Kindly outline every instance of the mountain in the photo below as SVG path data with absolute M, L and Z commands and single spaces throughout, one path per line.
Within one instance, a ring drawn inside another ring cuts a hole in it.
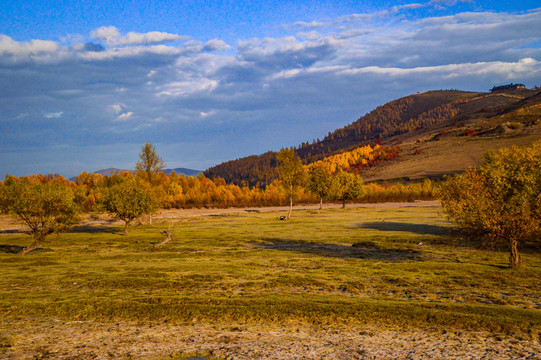
M 397 159 L 376 167 L 363 170 L 363 176 L 367 181 L 402 178 L 440 177 L 445 174 L 461 171 L 479 162 L 481 155 L 486 149 L 513 144 L 529 143 L 539 137 L 539 132 L 530 124 L 537 119 L 540 99 L 539 88 L 531 90 L 525 89 L 513 89 L 489 93 L 448 90 L 431 91 L 410 95 L 390 102 L 377 108 L 348 125 L 329 133 L 321 140 L 303 144 L 294 148 L 298 156 L 307 164 L 344 151 L 366 144 L 380 143 L 388 146 L 397 145 L 401 146 L 401 154 Z M 203 173 L 208 177 L 221 177 L 228 182 L 253 186 L 264 186 L 276 178 L 276 151 L 229 161 L 208 169 Z M 521 127 L 522 131 L 514 131 L 500 134 L 496 128 L 507 122 L 516 122 L 515 127 Z M 401 170 L 391 171 L 393 164 L 408 164 Z M 418 167 L 418 171 L 408 171 Z M 429 158 L 435 161 L 424 161 Z
M 165 173 L 169 175 L 172 171 L 174 171 L 178 174 L 183 174 L 187 176 L 194 176 L 194 177 L 203 172 L 203 171 L 191 169 L 183 168 L 177 168 L 173 169 L 167 169 L 163 170 Z
M 173 169 L 165 169 L 162 171 L 169 175 L 173 170 L 178 174 L 183 174 L 187 176 L 196 176 L 200 173 L 202 173 L 202 171 L 198 170 L 183 168 L 177 168 Z M 105 168 L 107 169 L 103 169 L 92 172 L 104 176 L 110 176 L 114 174 L 118 173 L 121 171 L 127 171 L 122 169 L 114 168 Z M 73 177 L 68 180 L 72 181 L 75 181 L 76 177 Z
M 119 172 L 123 170 L 115 168 L 114 168 L 106 168 L 108 169 L 103 169 L 96 171 L 92 172 L 98 174 L 99 174 L 103 176 L 110 176 Z
M 364 170 L 361 174 L 365 181 L 406 180 L 413 180 L 427 178 L 438 178 L 463 171 L 469 167 L 478 167 L 482 161 L 482 156 L 487 150 L 516 145 L 528 145 L 535 141 L 541 140 L 541 94 L 537 88 L 536 91 L 512 92 L 505 92 L 480 96 L 460 105 L 460 114 L 422 130 L 389 138 L 381 144 L 400 144 L 401 150 L 400 156 L 394 160 Z

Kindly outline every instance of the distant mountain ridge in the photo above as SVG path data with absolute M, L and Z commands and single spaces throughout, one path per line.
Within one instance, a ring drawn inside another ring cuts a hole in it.
M 196 176 L 204 171 L 191 169 L 183 168 L 176 168 L 174 169 L 164 169 L 163 171 L 167 174 L 169 175 L 172 171 L 174 171 L 178 174 L 183 174 L 187 176 Z
M 178 174 L 183 174 L 187 176 L 196 176 L 200 173 L 202 173 L 202 171 L 198 170 L 183 168 L 177 168 L 173 169 L 167 169 L 161 170 L 164 172 L 169 175 L 172 171 L 174 171 Z M 134 170 L 129 170 L 114 168 L 105 168 L 107 169 L 103 169 L 92 172 L 93 173 L 99 174 L 103 176 L 110 176 L 114 174 L 118 173 L 121 171 L 132 171 Z M 76 177 L 76 176 L 71 178 L 68 180 L 75 181 Z

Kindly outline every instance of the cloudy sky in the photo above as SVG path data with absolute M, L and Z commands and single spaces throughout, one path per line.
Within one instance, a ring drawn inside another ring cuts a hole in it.
M 493 86 L 513 82 L 528 86 L 541 85 L 541 9 L 538 1 L 355 1 L 347 0 L 325 1 L 220 0 L 208 1 L 97 1 L 93 0 L 23 1 L 3 0 L 0 12 L 0 177 L 7 173 L 19 176 L 35 173 L 58 173 L 67 177 L 108 167 L 132 168 L 145 141 L 152 142 L 169 167 L 184 167 L 203 170 L 221 162 L 324 137 L 328 132 L 352 122 L 377 106 L 418 91 L 455 88 L 472 91 L 486 91 Z

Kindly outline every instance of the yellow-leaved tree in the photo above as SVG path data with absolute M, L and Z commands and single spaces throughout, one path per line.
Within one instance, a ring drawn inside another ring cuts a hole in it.
M 29 233 L 34 241 L 20 252 L 23 255 L 39 247 L 45 240 L 47 236 L 68 229 L 79 221 L 80 208 L 76 205 L 73 191 L 70 187 L 55 181 L 50 181 L 43 183 L 26 178 L 15 178 L 7 175 L 5 181 L 0 187 L 0 211 L 6 213 L 19 220 L 28 227 Z
M 108 212 L 116 218 L 125 222 L 124 231 L 124 235 L 128 235 L 128 229 L 131 222 L 144 214 L 149 214 L 161 205 L 154 196 L 153 190 L 147 182 L 138 181 L 132 178 L 126 178 L 126 179 L 112 186 L 106 190 L 101 200 L 102 207 Z
M 297 191 L 304 183 L 306 178 L 306 174 L 304 166 L 302 165 L 302 161 L 295 153 L 293 149 L 281 149 L 277 155 L 279 177 L 281 181 L 282 186 L 289 198 L 290 207 L 288 213 L 287 218 L 290 218 L 293 206 L 293 199 Z
M 541 141 L 537 141 L 531 145 L 522 147 L 515 146 L 489 151 L 484 155 L 482 164 L 479 169 L 470 169 L 449 179 L 441 186 L 440 193 L 443 209 L 447 216 L 459 226 L 471 230 L 489 243 L 504 243 L 510 251 L 510 257 L 509 262 L 511 267 L 520 267 L 522 262 L 518 249 L 520 243 L 526 241 L 541 241 Z

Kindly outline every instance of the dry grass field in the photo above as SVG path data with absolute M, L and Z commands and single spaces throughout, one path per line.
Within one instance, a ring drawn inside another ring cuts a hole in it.
M 144 359 L 322 359 L 482 359 L 536 359 L 541 350 L 539 336 L 541 328 L 541 260 L 536 249 L 526 246 L 522 248 L 526 268 L 514 270 L 507 266 L 507 252 L 499 249 L 480 249 L 476 242 L 451 236 L 449 223 L 439 215 L 439 206 L 431 203 L 408 207 L 388 206 L 317 210 L 297 210 L 290 221 L 279 221 L 280 211 L 241 211 L 177 216 L 170 212 L 162 213 L 154 224 L 137 226 L 125 238 L 121 225 L 98 220 L 78 226 L 25 257 L 13 253 L 29 242 L 28 236 L 4 230 L 0 238 L 0 313 L 0 358 L 11 359 L 137 358 Z M 174 240 L 162 248 L 153 250 L 153 245 L 163 240 L 162 231 L 169 227 L 175 230 Z

